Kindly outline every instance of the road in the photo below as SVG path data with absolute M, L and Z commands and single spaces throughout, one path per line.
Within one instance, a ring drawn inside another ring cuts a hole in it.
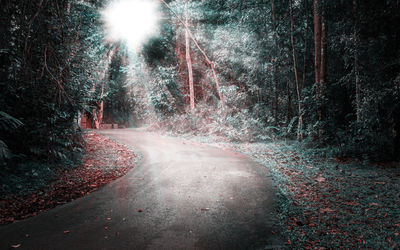
M 10 245 L 21 244 L 18 249 L 263 249 L 267 245 L 271 247 L 278 241 L 272 231 L 273 218 L 271 214 L 274 204 L 274 192 L 272 181 L 266 168 L 252 161 L 245 156 L 238 153 L 169 137 L 165 137 L 132 129 L 122 130 L 101 130 L 101 134 L 108 136 L 134 148 L 143 154 L 143 159 L 129 173 L 99 190 L 84 197 L 28 219 L 8 225 L 0 227 L 0 248 L 8 249 Z

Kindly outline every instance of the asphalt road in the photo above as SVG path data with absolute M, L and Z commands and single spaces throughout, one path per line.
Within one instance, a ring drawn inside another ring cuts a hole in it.
M 267 170 L 243 155 L 230 151 L 184 141 L 176 138 L 164 137 L 131 129 L 122 130 L 104 130 L 100 132 L 132 147 L 143 154 L 143 158 L 134 169 L 124 176 L 99 190 L 84 197 L 41 214 L 35 217 L 0 227 L 0 248 L 8 250 L 11 245 L 22 244 L 18 249 L 262 249 L 266 246 L 279 248 L 275 235 L 271 232 L 274 218 L 271 213 L 273 207 L 274 193 L 271 179 Z

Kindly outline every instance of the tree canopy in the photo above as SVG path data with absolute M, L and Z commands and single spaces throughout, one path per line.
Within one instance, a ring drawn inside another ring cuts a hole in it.
M 161 19 L 158 34 L 133 52 L 123 43 L 107 42 L 101 11 L 106 5 L 106 1 L 45 0 L 31 1 L 2 0 L 0 54 L 0 158 L 9 160 L 24 157 L 57 161 L 73 157 L 74 152 L 80 150 L 80 130 L 78 121 L 83 113 L 92 114 L 98 112 L 104 103 L 104 122 L 135 126 L 151 123 L 183 133 L 194 130 L 200 133 L 214 133 L 236 140 L 265 140 L 279 137 L 299 140 L 306 146 L 332 148 L 334 155 L 386 160 L 398 158 L 400 154 L 400 29 L 399 1 L 358 1 L 290 0 L 250 1 L 232 0 L 188 1 L 186 13 L 184 0 L 160 2 Z M 185 38 L 190 35 L 189 41 L 193 83 L 193 97 L 191 97 Z M 194 110 L 190 108 L 190 99 L 194 101 Z

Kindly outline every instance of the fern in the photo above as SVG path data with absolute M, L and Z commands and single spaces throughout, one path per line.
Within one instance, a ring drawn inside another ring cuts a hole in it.
M 23 125 L 23 123 L 19 120 L 6 113 L 2 111 L 0 111 L 0 131 L 12 132 L 14 130 Z M 0 140 L 0 160 L 8 159 L 11 157 L 11 153 L 7 145 L 4 141 Z
M 7 159 L 9 159 L 10 158 L 11 154 L 6 144 L 1 140 L 0 141 L 0 160 Z
M 13 131 L 11 130 L 18 128 L 18 127 L 23 125 L 23 123 L 19 120 L 6 113 L 2 111 L 0 111 L 0 130 L 11 132 Z

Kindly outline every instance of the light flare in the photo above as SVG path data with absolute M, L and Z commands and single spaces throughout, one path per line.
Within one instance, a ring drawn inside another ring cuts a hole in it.
M 107 40 L 114 42 L 123 41 L 132 49 L 137 49 L 150 38 L 158 33 L 158 24 L 161 16 L 158 3 L 152 0 L 118 0 L 116 1 L 112 1 L 101 13 L 104 24 L 107 34 Z

